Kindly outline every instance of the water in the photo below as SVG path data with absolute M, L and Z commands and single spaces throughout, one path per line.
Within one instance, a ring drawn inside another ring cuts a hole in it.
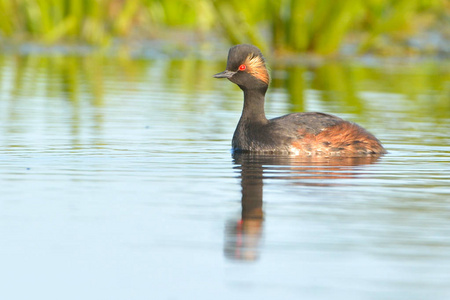
M 295 111 L 321 111 L 335 114 L 364 125 L 383 142 L 389 154 L 374 160 L 339 159 L 318 161 L 288 157 L 230 154 L 230 141 L 242 107 L 242 93 L 229 82 L 210 77 L 224 68 L 225 62 L 202 58 L 132 60 L 95 57 L 25 55 L 2 55 L 0 59 L 0 276 L 2 299 L 249 299 L 450 299 L 450 75 L 447 62 L 329 62 L 317 67 L 278 63 L 272 65 L 272 83 L 266 107 L 269 118 Z

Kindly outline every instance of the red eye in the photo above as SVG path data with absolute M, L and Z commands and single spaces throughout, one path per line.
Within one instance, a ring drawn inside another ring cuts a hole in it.
M 239 66 L 239 70 L 242 71 L 244 71 L 246 68 L 247 67 L 243 64 Z

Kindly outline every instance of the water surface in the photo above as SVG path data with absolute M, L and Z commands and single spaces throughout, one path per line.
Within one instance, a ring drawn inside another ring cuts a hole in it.
M 418 61 L 414 62 L 376 61 L 327 62 L 315 67 L 280 62 L 272 65 L 272 80 L 266 108 L 269 118 L 296 111 L 320 111 L 335 114 L 360 124 L 376 135 L 390 153 L 377 159 L 339 159 L 315 161 L 307 159 L 258 155 L 231 155 L 230 141 L 242 107 L 242 93 L 229 82 L 210 77 L 225 67 L 225 62 L 202 58 L 121 59 L 89 56 L 2 55 L 0 61 L 0 272 L 3 299 L 295 299 L 450 299 L 450 79 L 448 62 Z

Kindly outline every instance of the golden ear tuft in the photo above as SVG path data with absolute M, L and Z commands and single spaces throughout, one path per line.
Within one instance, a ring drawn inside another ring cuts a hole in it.
M 246 60 L 245 63 L 247 67 L 248 73 L 264 82 L 264 83 L 269 84 L 269 75 L 265 65 L 265 63 L 262 57 L 257 55 L 249 55 Z

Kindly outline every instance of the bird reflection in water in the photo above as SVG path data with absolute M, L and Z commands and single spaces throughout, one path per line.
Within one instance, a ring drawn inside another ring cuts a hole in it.
M 307 186 L 329 186 L 333 183 L 316 180 L 327 179 L 353 178 L 357 176 L 356 166 L 371 164 L 377 161 L 380 156 L 356 157 L 301 157 L 281 155 L 269 155 L 253 153 L 233 153 L 235 167 L 240 173 L 242 192 L 242 211 L 240 220 L 229 221 L 226 227 L 224 255 L 229 259 L 251 261 L 257 260 L 259 256 L 259 249 L 263 232 L 263 181 L 267 179 L 274 179 L 289 180 L 293 184 Z

